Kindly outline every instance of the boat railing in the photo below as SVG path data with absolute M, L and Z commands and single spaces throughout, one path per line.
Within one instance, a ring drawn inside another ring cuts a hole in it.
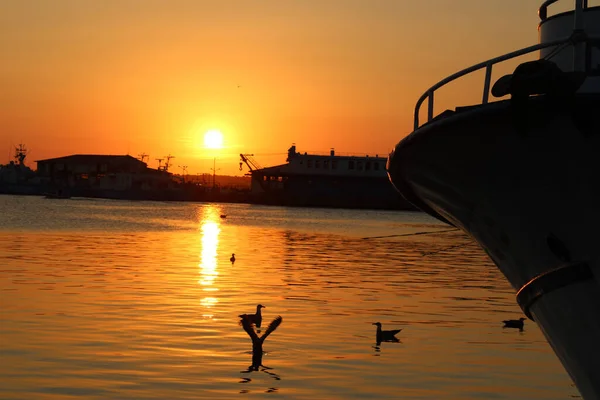
M 547 13 L 548 9 L 549 6 L 559 1 L 560 0 L 547 0 L 541 5 L 538 11 L 538 15 L 541 21 L 545 21 L 548 17 Z M 584 9 L 588 8 L 588 0 L 580 0 L 581 2 L 581 7 Z
M 438 89 L 455 80 L 471 73 L 485 68 L 485 75 L 482 99 L 482 104 L 488 104 L 493 65 L 505 61 L 539 50 L 550 47 L 563 45 L 567 43 L 574 43 L 583 41 L 574 39 L 576 32 L 582 29 L 583 25 L 582 11 L 588 7 L 588 0 L 575 0 L 574 30 L 573 35 L 565 38 L 553 41 L 542 43 L 528 47 L 494 58 L 472 66 L 447 77 L 428 89 L 418 100 L 415 107 L 414 118 L 414 130 L 419 129 L 419 115 L 421 106 L 426 99 L 428 100 L 427 123 L 433 119 L 434 107 L 434 92 Z M 559 0 L 548 0 L 543 3 L 538 12 L 543 21 L 547 18 L 547 7 Z M 583 52 L 577 48 L 577 54 L 574 55 L 574 66 L 576 70 L 582 70 Z
M 562 39 L 538 44 L 522 49 L 476 64 L 447 77 L 431 87 L 419 98 L 416 104 L 414 115 L 414 130 L 419 129 L 419 115 L 421 106 L 426 99 L 428 100 L 427 123 L 433 119 L 434 109 L 434 92 L 438 89 L 455 80 L 471 73 L 485 68 L 485 77 L 482 98 L 482 104 L 487 104 L 489 100 L 489 96 L 493 65 L 545 48 L 561 45 L 570 41 L 570 37 Z

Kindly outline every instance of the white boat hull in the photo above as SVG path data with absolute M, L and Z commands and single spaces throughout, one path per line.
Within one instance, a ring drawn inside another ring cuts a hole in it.
M 388 170 L 392 182 L 407 199 L 425 211 L 460 228 L 476 239 L 520 294 L 519 301 L 525 312 L 537 322 L 585 399 L 600 399 L 600 101 L 600 95 L 579 95 L 575 101 L 568 104 L 556 104 L 543 97 L 529 99 L 525 110 L 519 110 L 509 101 L 494 103 L 459 112 L 428 123 L 400 142 L 388 161 Z

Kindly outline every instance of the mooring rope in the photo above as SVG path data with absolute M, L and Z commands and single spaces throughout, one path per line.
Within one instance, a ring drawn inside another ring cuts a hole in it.
M 475 242 L 471 241 L 468 242 L 455 245 L 454 245 L 440 249 L 435 251 L 427 252 L 422 252 L 421 255 L 423 256 L 427 256 L 437 254 L 444 251 L 462 247 L 464 247 L 471 244 L 475 244 Z
M 394 237 L 410 236 L 421 235 L 439 233 L 456 231 L 460 230 L 458 228 L 454 228 L 452 229 L 446 230 L 430 231 L 426 231 L 413 233 L 405 234 L 399 234 L 380 236 L 366 237 L 360 238 L 364 240 L 373 239 L 385 238 Z

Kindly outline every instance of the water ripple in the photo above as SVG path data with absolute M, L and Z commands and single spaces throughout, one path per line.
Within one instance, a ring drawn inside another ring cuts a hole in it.
M 46 202 L 42 199 L 0 195 L 0 398 L 59 398 L 180 399 L 278 396 L 301 399 L 397 398 L 418 399 L 470 399 L 493 398 L 564 399 L 578 394 L 535 324 L 528 321 L 523 332 L 502 329 L 501 320 L 521 315 L 510 286 L 480 249 L 458 231 L 396 238 L 391 234 L 449 229 L 421 214 L 340 210 L 268 208 L 254 206 L 82 200 Z M 239 324 L 238 313 L 253 313 L 258 303 L 264 304 L 262 333 L 274 316 L 281 315 L 284 322 L 264 342 L 263 367 L 252 370 L 252 342 Z M 374 322 L 381 322 L 385 328 L 403 328 L 398 343 L 376 343 Z M 236 253 L 236 263 L 230 264 L 230 253 Z

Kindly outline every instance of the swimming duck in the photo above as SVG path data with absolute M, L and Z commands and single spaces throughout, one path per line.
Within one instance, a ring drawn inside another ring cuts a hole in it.
M 250 320 L 249 315 L 244 314 L 242 318 L 241 323 L 243 328 L 252 340 L 252 364 L 249 369 L 256 371 L 262 366 L 263 346 L 265 339 L 281 324 L 282 320 L 281 316 L 276 317 L 269 325 L 263 335 L 259 337 L 252 327 L 252 323 Z
M 517 328 L 521 330 L 523 330 L 524 324 L 524 320 L 525 322 L 526 318 L 520 318 L 517 320 L 504 320 L 503 322 L 504 324 L 504 328 Z
M 394 336 L 398 333 L 403 329 L 391 330 L 382 330 L 381 328 L 382 324 L 379 322 L 377 322 L 372 324 L 377 326 L 376 339 L 377 343 L 384 341 L 398 341 L 398 339 Z
M 222 214 L 221 213 L 220 218 L 223 219 L 227 218 L 227 215 L 226 214 Z
M 256 313 L 254 314 L 242 314 L 238 316 L 243 320 L 247 318 L 249 322 L 249 323 L 254 324 L 259 328 L 261 327 L 262 317 L 261 313 L 261 309 L 266 307 L 260 304 L 259 303 L 256 307 Z
M 232 253 L 232 257 L 231 255 L 230 260 L 232 264 L 235 263 L 236 260 L 235 255 L 236 254 Z

